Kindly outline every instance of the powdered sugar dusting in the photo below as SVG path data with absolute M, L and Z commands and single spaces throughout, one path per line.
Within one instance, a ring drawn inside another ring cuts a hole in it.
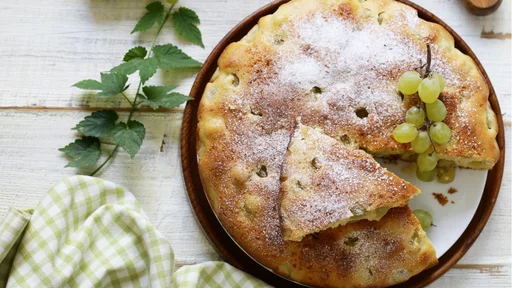
M 373 121 L 363 122 L 355 118 L 353 113 L 335 116 L 338 120 L 349 121 L 368 127 L 382 122 L 384 118 L 397 118 L 402 116 L 403 105 L 400 97 L 396 95 L 396 70 L 401 70 L 420 65 L 420 61 L 425 57 L 417 47 L 412 47 L 408 42 L 392 32 L 385 29 L 378 25 L 365 24 L 357 25 L 336 17 L 327 17 L 321 14 L 316 14 L 306 21 L 292 24 L 285 28 L 289 30 L 292 35 L 289 45 L 304 50 L 294 51 L 285 50 L 281 53 L 276 61 L 278 79 L 282 86 L 290 86 L 299 87 L 307 91 L 315 86 L 322 88 L 320 103 L 310 103 L 325 110 L 330 105 L 342 105 L 353 111 L 358 107 L 366 107 L 371 115 Z
M 407 41 L 393 32 L 378 25 L 370 24 L 354 24 L 343 19 L 332 17 L 326 17 L 321 14 L 315 14 L 307 21 L 296 24 L 293 28 L 296 32 L 299 39 L 303 43 L 319 49 L 322 58 L 332 62 L 336 70 L 359 72 L 358 69 L 365 68 L 366 71 L 369 68 L 386 69 L 390 66 L 412 62 L 417 63 L 425 55 L 419 55 L 416 48 L 411 47 Z

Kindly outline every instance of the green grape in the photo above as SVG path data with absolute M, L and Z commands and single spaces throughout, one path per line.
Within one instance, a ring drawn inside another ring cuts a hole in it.
M 437 178 L 438 174 L 438 171 L 435 167 L 433 170 L 427 171 L 420 171 L 418 168 L 416 171 L 416 175 L 418 179 L 424 182 L 430 182 Z
M 438 73 L 433 73 L 432 76 L 433 77 L 437 79 L 440 87 L 440 92 L 442 92 L 444 90 L 446 82 L 445 84 L 445 82 L 444 78 Z
M 428 117 L 432 120 L 436 122 L 440 122 L 442 121 L 446 118 L 447 112 L 447 111 L 446 107 L 443 102 L 438 99 L 434 102 L 429 104 L 425 104 Z
M 422 81 L 419 73 L 414 71 L 408 71 L 404 73 L 403 73 L 399 79 L 398 83 L 398 87 L 400 92 L 405 95 L 410 95 L 415 93 L 418 91 L 418 87 L 421 81 Z
M 428 150 L 428 149 L 431 145 L 430 139 L 427 132 L 425 131 L 420 131 L 417 136 L 411 143 L 412 148 L 414 152 L 418 153 L 422 153 Z
M 450 183 L 454 180 L 455 176 L 455 168 L 453 167 L 439 167 L 437 173 L 438 182 L 441 183 L 446 184 Z
M 422 126 L 425 121 L 425 113 L 422 108 L 416 107 L 414 106 L 407 110 L 405 118 L 406 119 L 406 123 L 409 123 L 414 125 L 418 128 Z
M 435 122 L 430 128 L 430 134 L 431 136 L 433 141 L 440 144 L 444 144 L 448 142 L 451 138 L 451 131 L 450 129 L 445 123 L 441 122 Z
M 417 136 L 418 132 L 416 128 L 413 124 L 407 123 L 403 123 L 399 125 L 393 130 L 393 136 L 396 141 L 400 143 L 408 143 L 414 140 Z
M 423 230 L 425 230 L 429 229 L 432 225 L 432 217 L 430 213 L 424 210 L 418 209 L 417 209 L 413 211 L 413 213 L 419 221 L 421 226 Z
M 423 102 L 428 103 L 433 103 L 439 97 L 440 91 L 440 87 L 437 78 L 424 78 L 418 87 L 418 92 L 419 96 Z
M 418 169 L 421 171 L 429 171 L 434 169 L 437 165 L 438 160 L 437 153 L 435 152 L 426 152 L 418 155 L 417 160 Z

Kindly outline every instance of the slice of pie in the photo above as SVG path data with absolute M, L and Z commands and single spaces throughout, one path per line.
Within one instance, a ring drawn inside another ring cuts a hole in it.
M 391 208 L 380 221 L 372 221 L 362 220 L 306 236 L 301 242 L 287 241 L 288 251 L 297 257 L 279 265 L 278 271 L 283 275 L 304 283 L 312 283 L 310 274 L 317 275 L 323 273 L 323 283 L 334 283 L 324 287 L 385 287 L 405 281 L 416 274 L 437 264 L 436 251 L 423 230 L 419 222 L 408 207 Z
M 341 142 L 324 134 L 319 128 L 312 128 L 299 123 L 292 137 L 285 156 L 281 174 L 280 207 L 283 229 L 283 236 L 284 240 L 300 241 L 306 235 L 342 225 L 349 222 L 363 219 L 372 220 L 378 220 L 384 216 L 390 208 L 404 206 L 411 197 L 420 193 L 419 189 L 404 180 L 399 178 L 382 167 L 366 152 L 346 146 Z

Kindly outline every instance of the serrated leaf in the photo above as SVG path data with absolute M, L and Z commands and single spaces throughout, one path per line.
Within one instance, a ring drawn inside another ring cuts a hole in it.
M 139 75 L 141 79 L 142 83 L 144 83 L 156 73 L 158 66 L 158 62 L 156 58 L 151 57 L 151 58 L 144 59 L 136 58 L 129 61 L 121 64 L 111 69 L 111 72 L 114 72 L 129 75 L 139 70 Z
M 165 45 L 159 45 L 154 47 L 153 50 L 154 57 L 157 59 L 159 67 L 163 69 L 186 68 L 195 68 L 203 66 L 201 63 L 193 59 L 178 48 L 170 43 Z
M 147 86 L 142 88 L 145 95 L 143 102 L 148 105 L 154 109 L 158 109 L 159 107 L 168 108 L 174 108 L 190 100 L 194 99 L 180 93 L 175 92 L 167 94 L 178 86 Z
M 74 84 L 73 86 L 84 90 L 102 90 L 103 86 L 103 84 L 102 83 L 97 81 L 98 80 L 86 79 L 88 80 L 83 80 Z
M 121 64 L 117 66 L 112 68 L 110 71 L 111 72 L 128 75 L 130 75 L 137 71 L 139 68 L 140 64 L 143 60 L 137 58 L 131 60 L 127 62 L 121 63 Z
M 179 106 L 184 103 L 195 99 L 193 98 L 188 96 L 177 92 L 173 92 L 167 95 L 168 97 L 164 99 L 160 102 L 161 107 L 168 108 L 174 108 Z
M 202 41 L 202 36 L 200 31 L 197 26 L 200 22 L 199 18 L 196 13 L 192 10 L 184 7 L 182 7 L 175 11 L 172 15 L 172 19 L 173 25 L 176 30 L 178 34 L 190 41 L 204 48 L 204 45 Z
M 88 90 L 100 90 L 101 92 L 97 93 L 95 97 L 101 98 L 105 98 L 117 95 L 127 89 L 129 85 L 125 86 L 128 79 L 127 75 L 118 73 L 101 73 L 101 82 L 94 80 L 84 80 L 74 84 L 73 86 L 81 89 Z
M 115 111 L 111 110 L 104 110 L 102 111 L 93 112 L 90 116 L 86 117 L 73 128 L 73 130 L 77 130 L 87 136 L 102 137 L 110 137 L 115 126 L 115 122 L 119 119 L 118 115 Z
M 128 86 L 125 86 L 128 80 L 127 75 L 118 73 L 101 73 L 101 81 L 103 85 L 102 91 L 97 94 L 96 97 L 103 98 L 114 96 L 122 92 L 128 88 Z
M 126 62 L 127 62 L 133 59 L 143 59 L 146 57 L 147 53 L 146 47 L 138 46 L 129 50 L 124 56 L 123 61 Z
M 143 124 L 139 122 L 134 120 L 130 120 L 127 124 L 123 122 L 118 123 L 113 130 L 112 137 L 115 143 L 124 149 L 131 157 L 133 159 L 135 155 L 139 150 L 142 144 L 143 140 L 145 136 L 145 129 Z
M 139 68 L 139 76 L 143 84 L 156 73 L 158 66 L 158 62 L 156 58 L 152 57 L 150 58 L 145 59 L 140 63 Z
M 135 27 L 131 33 L 139 31 L 144 31 L 150 29 L 156 22 L 159 26 L 163 23 L 164 19 L 164 7 L 162 3 L 158 1 L 156 1 L 147 5 L 146 8 L 148 11 L 138 22 Z
M 101 156 L 100 143 L 99 139 L 95 137 L 83 137 L 82 139 L 78 139 L 64 147 L 59 149 L 59 151 L 63 152 L 72 159 L 65 167 L 84 167 L 89 166 L 95 164 L 99 160 Z

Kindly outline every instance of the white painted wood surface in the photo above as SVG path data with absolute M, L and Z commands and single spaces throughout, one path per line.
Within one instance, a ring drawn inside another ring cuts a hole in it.
M 135 45 L 148 45 L 154 30 L 147 33 L 130 35 L 130 31 L 144 11 L 145 1 L 99 0 L 70 0 L 64 1 L 26 0 L 22 1 L 0 1 L 0 64 L 0 133 L 0 217 L 4 215 L 9 206 L 22 207 L 34 206 L 50 186 L 64 177 L 85 171 L 63 168 L 67 160 L 56 150 L 72 140 L 75 135 L 70 129 L 93 108 L 112 107 L 126 107 L 121 98 L 106 101 L 93 99 L 90 95 L 69 87 L 83 78 L 97 78 L 100 71 L 105 71 L 119 63 L 124 52 Z M 100 177 L 123 185 L 135 194 L 156 226 L 171 242 L 174 248 L 178 265 L 190 264 L 219 258 L 199 229 L 189 205 L 183 182 L 179 158 L 179 130 L 181 126 L 181 108 L 163 113 L 142 112 L 135 117 L 146 124 L 148 134 L 141 150 L 133 161 L 122 152 Z M 416 0 L 415 2 L 430 10 L 454 28 L 474 50 L 488 72 L 498 95 L 504 116 L 508 144 L 510 145 L 512 111 L 511 98 L 512 61 L 511 52 L 511 0 L 504 0 L 502 6 L 495 14 L 485 17 L 472 16 L 463 7 L 461 0 Z M 430 287 L 511 287 L 511 162 L 508 156 L 501 192 L 490 220 L 476 243 L 455 267 L 434 283 Z M 180 4 L 194 9 L 200 15 L 205 49 L 184 43 L 169 29 L 165 30 L 158 43 L 174 42 L 196 59 L 203 61 L 218 42 L 232 27 L 249 14 L 270 1 L 266 0 L 181 0 Z M 194 78 L 194 72 L 159 73 L 153 83 L 182 83 L 178 91 L 188 93 Z M 512 153 L 507 147 L 507 156 Z

